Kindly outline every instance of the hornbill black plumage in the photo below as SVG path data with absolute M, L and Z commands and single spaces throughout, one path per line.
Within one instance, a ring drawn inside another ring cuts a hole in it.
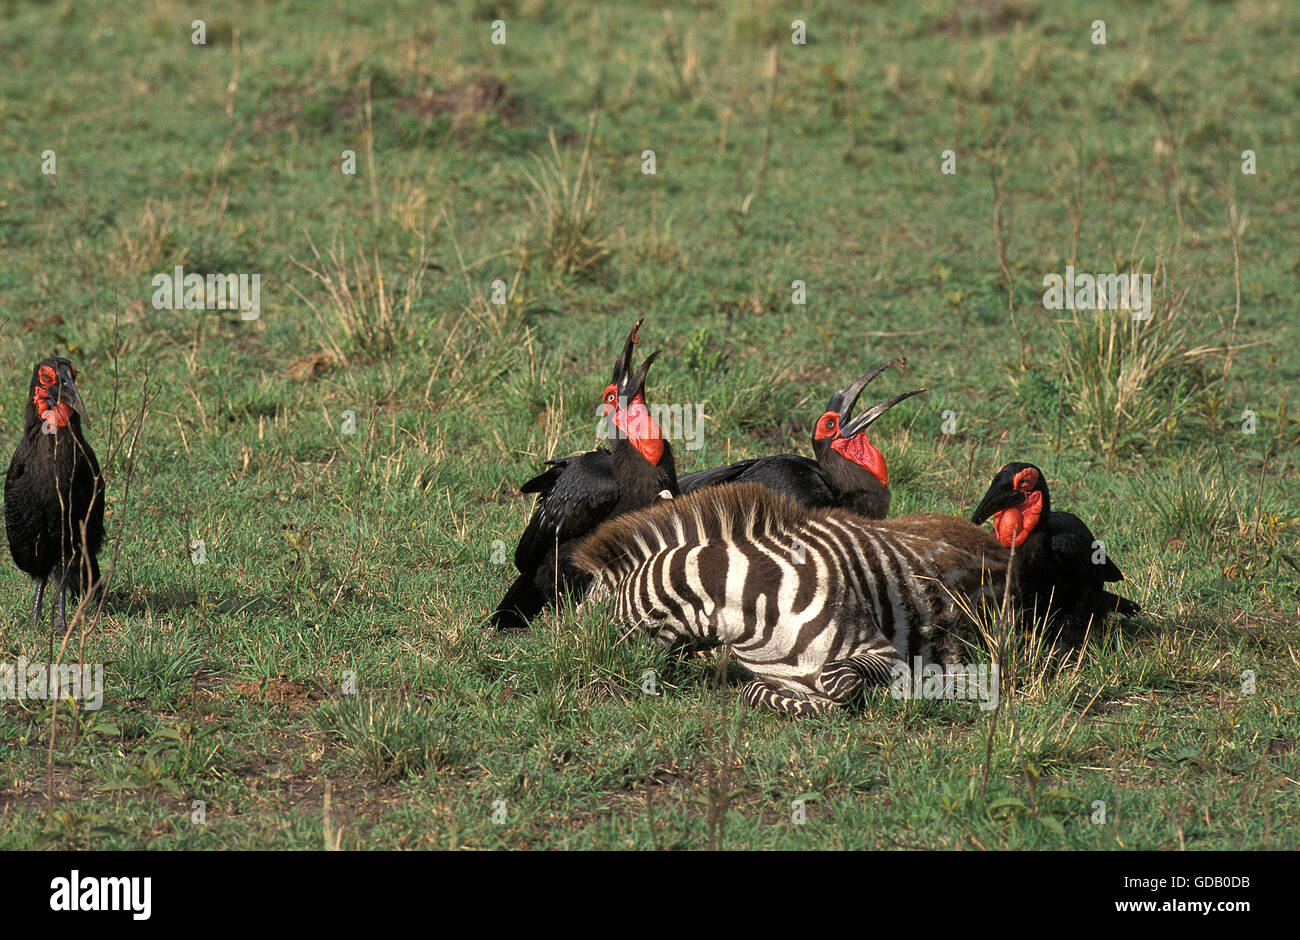
M 1097 626 L 1110 611 L 1132 616 L 1140 612 L 1139 604 L 1106 590 L 1105 583 L 1122 581 L 1124 576 L 1083 521 L 1069 512 L 1052 511 L 1047 482 L 1041 470 L 1032 464 L 1017 462 L 1001 467 L 970 519 L 977 525 L 993 517 L 995 535 L 1003 545 L 1014 549 L 1011 574 L 1012 584 L 1025 610 L 1045 619 L 1062 640 L 1075 645 L 1083 641 L 1091 622 Z
M 650 505 L 665 492 L 673 498 L 679 494 L 672 450 L 650 413 L 644 395 L 647 372 L 658 351 L 645 358 L 639 369 L 633 369 L 632 354 L 642 320 L 636 321 L 614 366 L 613 380 L 602 393 L 602 406 L 612 442 L 609 449 L 600 449 L 552 461 L 548 470 L 521 485 L 521 492 L 539 494 L 535 510 L 515 550 L 515 564 L 519 574 L 489 619 L 499 627 L 521 627 L 557 599 L 557 594 L 577 596 L 588 588 L 591 579 L 568 562 L 581 540 L 604 521 L 625 512 Z
M 886 518 L 890 501 L 887 468 L 882 452 L 867 438 L 866 429 L 894 405 L 927 389 L 918 389 L 892 397 L 851 418 L 852 411 L 867 384 L 891 366 L 905 366 L 902 356 L 874 368 L 851 385 L 833 394 L 813 431 L 814 459 L 790 453 L 739 461 L 730 465 L 687 474 L 678 479 L 683 494 L 715 484 L 746 481 L 756 482 L 789 495 L 808 508 L 841 507 L 874 519 Z
M 69 590 L 77 597 L 97 588 L 100 577 L 97 556 L 103 539 L 104 482 L 96 456 L 82 434 L 81 422 L 86 410 L 76 386 L 76 370 L 66 358 L 51 357 L 36 363 L 28 391 L 22 436 L 5 477 L 4 504 L 6 532 L 14 563 L 37 582 L 33 611 L 33 629 L 38 626 L 46 584 L 53 577 L 59 590 L 57 632 L 66 635 L 66 603 Z M 50 643 L 53 660 L 54 631 Z

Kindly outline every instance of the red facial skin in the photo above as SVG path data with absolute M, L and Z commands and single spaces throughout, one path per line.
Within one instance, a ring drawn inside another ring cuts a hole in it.
M 612 413 L 615 426 L 622 431 L 644 459 L 652 465 L 657 466 L 663 455 L 664 443 L 661 429 L 651 417 L 642 393 L 638 392 L 625 409 L 619 410 L 616 386 L 610 383 L 603 394 L 603 409 L 606 416 Z
M 58 378 L 54 369 L 48 366 L 41 366 L 38 373 L 38 384 L 34 391 L 33 401 L 42 420 L 49 426 L 52 422 L 60 428 L 67 427 L 73 410 L 67 403 L 50 401 L 48 390 L 57 384 Z
M 840 417 L 835 411 L 828 411 L 818 421 L 814 437 L 818 440 L 831 438 L 831 447 L 847 459 L 867 470 L 883 485 L 888 485 L 887 469 L 883 454 L 868 439 L 864 430 L 846 438 L 840 436 Z
M 995 535 L 1005 547 L 1020 547 L 1039 522 L 1041 511 L 1042 494 L 1036 490 L 1039 480 L 1037 472 L 1032 468 L 1027 468 L 1015 476 L 1013 483 L 1016 490 L 1025 494 L 1025 500 L 1020 506 L 1007 509 L 993 515 Z

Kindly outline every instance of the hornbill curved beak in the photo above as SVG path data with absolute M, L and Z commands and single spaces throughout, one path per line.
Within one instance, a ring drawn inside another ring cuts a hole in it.
M 77 388 L 69 366 L 60 364 L 57 369 L 60 380 L 58 391 L 58 402 L 69 405 L 81 418 L 86 418 L 86 410 L 84 404 Z
M 845 437 L 849 437 L 864 430 L 896 404 L 910 397 L 925 392 L 926 388 L 918 389 L 898 395 L 874 405 L 850 421 L 851 413 L 866 386 L 883 372 L 892 366 L 904 367 L 907 363 L 905 357 L 898 357 L 874 368 L 846 388 L 835 393 L 828 402 L 827 411 L 835 410 L 840 414 L 841 434 Z
M 645 358 L 637 371 L 632 375 L 627 384 L 626 398 L 630 401 L 639 394 L 644 398 L 644 387 L 650 365 L 663 350 L 656 350 Z
M 623 343 L 623 353 L 614 362 L 614 384 L 619 390 L 619 399 L 623 398 L 623 391 L 627 385 L 629 378 L 633 376 L 632 361 L 632 347 L 641 341 L 636 332 L 646 320 L 642 317 L 632 324 L 632 332 L 628 333 L 627 342 Z M 641 381 L 646 381 L 644 376 Z
M 977 525 L 981 524 L 994 515 L 1007 509 L 1022 505 L 1026 499 L 1026 494 L 1011 488 L 1006 488 L 996 484 L 987 492 L 971 516 L 971 522 Z
M 621 356 L 616 360 L 614 368 L 614 379 L 621 407 L 625 408 L 638 394 L 644 394 L 644 386 L 650 365 L 662 350 L 656 350 L 645 358 L 639 368 L 633 369 L 633 348 L 639 341 L 638 330 L 644 319 L 640 318 L 633 326 L 625 343 Z
M 633 348 L 639 340 L 637 332 L 643 320 L 639 319 L 630 331 L 621 356 L 615 363 L 613 383 L 605 389 L 603 409 L 613 436 L 626 438 L 649 464 L 657 466 L 665 451 L 665 444 L 662 432 L 656 423 L 645 400 L 644 388 L 649 368 L 659 354 L 657 350 L 644 358 L 639 368 L 633 368 Z

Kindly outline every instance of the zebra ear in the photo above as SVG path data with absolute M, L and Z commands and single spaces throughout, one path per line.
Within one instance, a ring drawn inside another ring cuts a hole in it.
M 595 584 L 584 599 L 575 607 L 575 615 L 581 617 L 591 605 L 600 605 L 612 595 L 610 588 L 602 581 Z

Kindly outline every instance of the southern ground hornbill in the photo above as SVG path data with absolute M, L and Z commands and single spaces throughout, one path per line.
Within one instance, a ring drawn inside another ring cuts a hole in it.
M 645 358 L 639 369 L 633 370 L 632 355 L 642 320 L 637 320 L 614 367 L 613 380 L 603 392 L 602 407 L 610 428 L 611 446 L 549 462 L 551 468 L 523 484 L 521 492 L 539 494 L 535 511 L 516 547 L 515 564 L 519 574 L 489 619 L 499 627 L 521 627 L 562 595 L 578 596 L 588 589 L 591 578 L 570 565 L 570 559 L 580 542 L 602 522 L 627 511 L 650 505 L 665 492 L 672 498 L 679 494 L 672 450 L 650 413 L 643 393 L 648 370 L 658 351 Z
M 754 482 L 790 496 L 807 508 L 840 507 L 874 519 L 886 518 L 890 501 L 887 468 L 882 452 L 867 438 L 866 429 L 894 405 L 927 389 L 919 389 L 892 397 L 851 418 L 851 413 L 866 385 L 892 365 L 905 366 L 902 356 L 877 367 L 831 397 L 824 412 L 815 425 L 812 442 L 816 460 L 790 453 L 740 461 L 727 466 L 682 475 L 679 482 L 683 494 L 721 483 Z
M 1105 583 L 1124 580 L 1121 572 L 1083 521 L 1069 512 L 1052 511 L 1047 482 L 1040 468 L 1020 461 L 1002 467 L 971 517 L 975 525 L 993 517 L 995 535 L 1003 545 L 1014 549 L 1011 582 L 1026 611 L 1044 619 L 1054 634 L 1070 645 L 1079 645 L 1085 638 L 1091 622 L 1099 626 L 1106 614 L 1113 611 L 1130 616 L 1141 611 L 1139 605 L 1105 589 Z
M 28 391 L 22 436 L 5 477 L 4 504 L 6 530 L 11 554 L 16 565 L 36 581 L 32 629 L 38 626 L 46 584 L 53 577 L 59 590 L 57 632 L 66 634 L 66 603 L 69 590 L 77 597 L 97 587 L 100 575 L 97 557 L 103 539 L 104 483 L 98 462 L 80 427 L 85 408 L 75 384 L 76 372 L 70 360 L 50 357 L 36 364 Z M 51 660 L 55 638 L 51 633 Z

